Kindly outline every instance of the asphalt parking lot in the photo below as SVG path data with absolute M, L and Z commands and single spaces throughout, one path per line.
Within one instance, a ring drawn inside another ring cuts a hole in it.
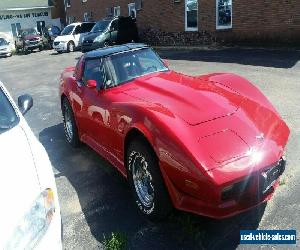
M 81 52 L 59 55 L 51 51 L 36 52 L 29 55 L 19 55 L 8 58 L 0 58 L 0 78 L 15 99 L 20 95 L 26 92 L 34 97 L 34 107 L 26 116 L 27 121 L 47 151 L 54 168 L 60 203 L 64 229 L 64 249 L 101 249 L 104 236 L 108 237 L 113 232 L 121 232 L 127 243 L 127 248 L 134 249 L 233 249 L 238 248 L 247 249 L 252 247 L 239 245 L 239 229 L 293 229 L 300 230 L 300 142 L 300 52 L 294 51 L 276 51 L 256 49 L 225 49 L 221 50 L 186 51 L 173 51 L 163 50 L 159 51 L 162 57 L 169 60 L 172 69 L 188 74 L 197 75 L 210 72 L 231 72 L 242 75 L 255 83 L 271 101 L 289 125 L 291 133 L 287 150 L 288 165 L 286 171 L 282 177 L 282 181 L 273 198 L 268 204 L 243 214 L 221 221 L 213 220 L 177 211 L 166 222 L 152 223 L 144 220 L 139 214 L 132 200 L 126 181 L 104 160 L 92 150 L 86 146 L 79 149 L 72 149 L 66 142 L 64 136 L 58 94 L 58 79 L 61 72 L 66 66 L 74 65 Z M 298 231 L 298 247 L 300 245 Z M 273 246 L 280 249 L 285 247 Z

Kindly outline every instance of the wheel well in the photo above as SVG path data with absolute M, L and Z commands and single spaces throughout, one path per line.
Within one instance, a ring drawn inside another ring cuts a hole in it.
M 62 94 L 61 97 L 61 105 L 62 107 L 63 101 L 66 97 L 67 98 L 65 94 Z
M 126 162 L 127 156 L 127 149 L 129 145 L 129 143 L 135 139 L 141 140 L 147 144 L 150 149 L 152 149 L 153 152 L 155 156 L 157 156 L 153 147 L 149 141 L 143 133 L 139 130 L 135 128 L 132 128 L 127 134 L 124 141 L 124 163 L 127 169 L 127 160 Z

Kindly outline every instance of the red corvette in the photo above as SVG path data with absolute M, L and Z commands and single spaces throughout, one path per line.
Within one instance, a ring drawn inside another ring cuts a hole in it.
M 159 219 L 169 214 L 172 207 L 210 217 L 221 218 L 232 216 L 267 201 L 272 195 L 285 168 L 284 150 L 290 133 L 289 129 L 276 110 L 263 94 L 247 80 L 233 74 L 213 74 L 193 77 L 174 72 L 158 56 L 152 49 L 142 44 L 129 44 L 120 46 L 109 47 L 84 54 L 79 60 L 76 67 L 69 67 L 61 74 L 60 87 L 61 102 L 66 138 L 72 146 L 77 147 L 82 142 L 87 144 L 109 161 L 127 178 L 140 211 L 150 219 Z

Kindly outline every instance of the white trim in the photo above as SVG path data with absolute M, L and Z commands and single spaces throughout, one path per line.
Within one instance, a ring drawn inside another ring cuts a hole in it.
M 120 16 L 121 14 L 121 7 L 120 6 L 116 6 L 115 8 L 114 6 L 114 16 Z M 116 15 L 116 12 L 118 9 L 119 15 Z
M 71 6 L 71 0 L 70 0 L 70 4 L 68 4 L 68 0 L 65 0 L 65 4 L 66 8 L 70 8 Z
M 88 12 L 84 12 L 83 18 L 84 22 L 88 22 L 89 20 L 89 13 Z
M 18 8 L 12 8 L 0 9 L 0 11 L 18 11 L 25 10 L 40 9 L 45 9 L 54 8 L 54 6 L 46 6 L 42 7 L 34 7 Z
M 191 27 L 187 27 L 187 1 L 189 0 L 185 0 L 185 4 L 184 2 L 185 6 L 185 31 L 198 31 L 199 29 L 199 0 L 197 0 L 197 27 L 195 28 Z
M 137 16 L 137 12 L 135 6 L 135 2 L 131 3 L 129 3 L 128 6 L 128 16 L 131 16 L 130 9 L 130 7 L 134 6 L 135 18 Z
M 233 23 L 233 1 L 231 1 L 231 24 L 228 26 L 226 26 L 218 25 L 218 14 L 219 16 L 218 7 L 218 1 L 220 0 L 216 0 L 216 30 L 221 30 L 232 29 Z

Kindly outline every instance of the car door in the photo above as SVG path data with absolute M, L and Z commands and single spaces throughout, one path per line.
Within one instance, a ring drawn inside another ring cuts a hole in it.
M 78 47 L 79 42 L 81 33 L 82 28 L 81 30 L 81 25 L 77 25 L 74 30 L 73 33 L 73 40 L 75 44 L 75 47 Z
M 83 107 L 84 111 L 83 117 L 86 117 L 85 128 L 86 134 L 91 142 L 99 147 L 107 149 L 108 147 L 106 132 L 108 127 L 109 127 L 110 121 L 109 107 L 110 103 L 105 96 L 104 93 L 105 92 L 102 88 L 104 80 L 104 70 L 103 59 L 96 58 L 98 59 L 89 59 L 85 61 L 84 71 L 82 79 L 83 84 L 84 88 L 83 93 Z M 92 88 L 88 86 L 88 81 L 93 80 L 97 82 L 97 88 Z

